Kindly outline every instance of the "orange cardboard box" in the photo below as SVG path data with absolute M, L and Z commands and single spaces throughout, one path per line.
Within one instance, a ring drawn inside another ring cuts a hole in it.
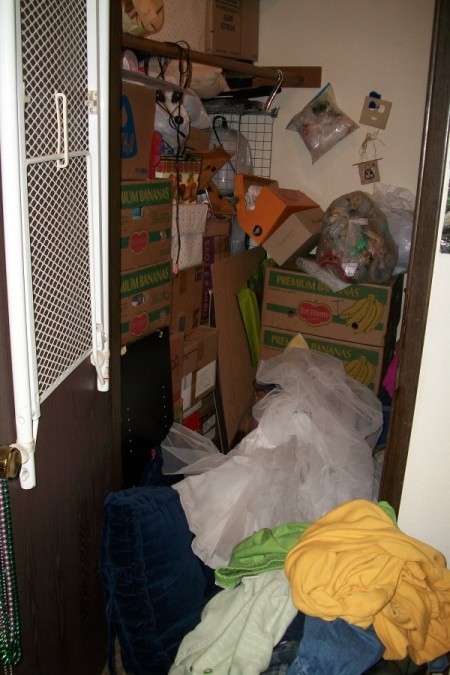
M 244 174 L 237 174 L 235 178 L 235 191 L 237 216 L 239 224 L 256 243 L 261 244 L 293 213 L 319 207 L 319 205 L 305 194 L 299 190 L 280 188 L 277 181 L 261 177 Z M 255 200 L 253 209 L 247 208 L 246 197 L 250 186 L 256 186 L 262 188 Z

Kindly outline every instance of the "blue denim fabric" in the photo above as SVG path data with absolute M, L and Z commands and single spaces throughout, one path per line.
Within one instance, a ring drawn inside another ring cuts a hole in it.
M 444 672 L 449 665 L 449 661 L 446 655 L 437 658 L 427 664 L 428 670 L 431 673 L 440 673 Z
M 384 647 L 372 627 L 365 630 L 350 624 L 340 618 L 330 622 L 314 617 L 306 616 L 305 620 L 303 637 L 299 645 L 297 655 L 287 671 L 287 675 L 360 675 L 373 666 L 380 660 L 384 652 Z
M 288 668 L 288 664 L 284 663 L 280 664 L 276 664 L 268 666 L 270 667 L 261 675 L 287 675 Z
M 298 647 L 303 635 L 305 615 L 299 611 L 287 629 L 281 641 L 274 647 L 270 663 L 268 669 L 261 675 L 285 675 L 289 666 L 293 661 L 297 655 Z

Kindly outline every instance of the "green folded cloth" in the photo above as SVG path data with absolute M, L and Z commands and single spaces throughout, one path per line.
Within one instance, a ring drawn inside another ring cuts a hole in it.
M 266 571 L 279 569 L 283 567 L 287 553 L 297 542 L 310 523 L 299 522 L 297 523 L 287 523 L 276 527 L 272 529 L 264 528 L 240 542 L 233 550 L 228 566 L 215 568 L 215 582 L 223 588 L 234 588 L 244 576 L 252 576 Z

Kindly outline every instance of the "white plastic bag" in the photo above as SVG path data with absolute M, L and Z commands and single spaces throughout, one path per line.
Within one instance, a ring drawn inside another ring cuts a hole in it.
M 327 267 L 341 280 L 356 283 L 366 282 L 383 283 L 389 280 L 398 261 L 398 247 L 390 231 L 386 217 L 367 192 L 357 190 L 340 196 L 332 201 L 323 215 L 320 238 L 316 250 L 316 260 L 322 267 Z
M 290 120 L 286 129 L 297 131 L 305 144 L 311 156 L 313 164 L 332 148 L 359 127 L 337 104 L 333 88 L 329 82 L 305 107 Z
M 200 473 L 219 465 L 224 461 L 224 456 L 211 440 L 194 431 L 175 422 L 174 422 L 168 434 L 161 444 L 163 463 L 163 475 L 182 474 L 186 475 L 191 474 Z
M 207 564 L 214 568 L 227 563 L 234 547 L 247 536 L 264 527 L 271 528 L 287 522 L 313 521 L 342 502 L 357 498 L 372 499 L 374 471 L 372 451 L 382 427 L 381 403 L 370 390 L 346 375 L 342 362 L 332 356 L 306 349 L 289 349 L 269 360 L 260 362 L 256 375 L 257 382 L 277 385 L 253 407 L 253 414 L 259 425 L 227 455 L 219 466 L 203 474 L 188 477 L 173 486 L 178 492 L 191 530 L 195 535 L 192 549 Z
M 415 206 L 415 196 L 407 188 L 397 187 L 391 185 L 379 183 L 374 183 L 372 199 L 385 215 L 392 235 L 398 246 L 399 251 L 398 262 L 398 266 L 406 269 L 408 268 L 410 252 Z

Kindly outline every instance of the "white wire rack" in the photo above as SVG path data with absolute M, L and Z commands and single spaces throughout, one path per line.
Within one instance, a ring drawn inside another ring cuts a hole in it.
M 0 131 L 8 306 L 11 329 L 11 354 L 17 439 L 16 444 L 22 455 L 21 486 L 28 489 L 35 486 L 34 453 L 41 403 L 89 355 L 96 368 L 98 389 L 107 391 L 107 322 L 108 300 L 107 267 L 107 170 L 101 174 L 101 165 L 108 167 L 107 153 L 108 77 L 107 60 L 99 58 L 99 47 L 108 53 L 107 43 L 99 28 L 108 24 L 109 3 L 105 0 L 36 3 L 32 0 L 4 0 L 0 36 Z M 104 143 L 100 143 L 100 117 L 105 130 Z M 101 365 L 99 355 L 106 355 Z
M 217 117 L 224 118 L 229 128 L 238 131 L 238 143 L 241 134 L 247 141 L 250 147 L 253 167 L 253 174 L 262 177 L 270 177 L 273 134 L 273 125 L 276 114 L 265 113 L 259 111 L 231 112 L 225 108 L 224 110 L 219 110 L 210 115 L 212 121 Z M 234 179 L 232 166 L 228 165 L 224 169 L 226 177 L 226 181 Z M 236 153 L 239 154 L 239 144 Z

